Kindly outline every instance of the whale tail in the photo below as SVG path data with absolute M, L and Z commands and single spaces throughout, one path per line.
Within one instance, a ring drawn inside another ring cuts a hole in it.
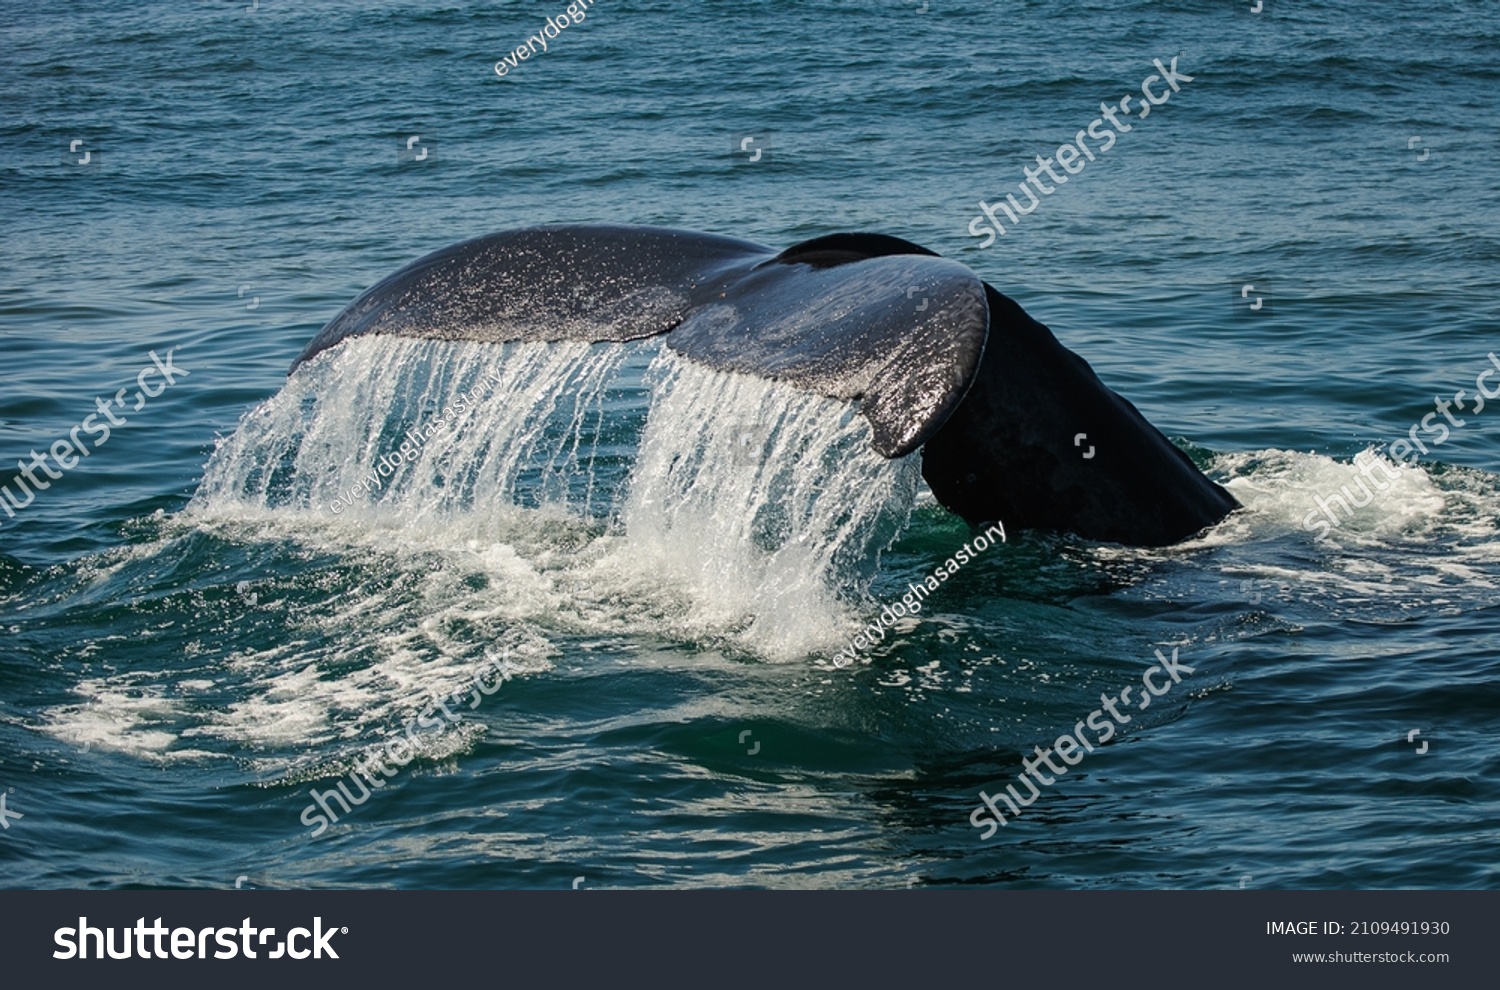
M 1222 519 L 1238 504 L 1040 324 L 965 267 L 902 239 L 876 234 L 835 234 L 804 242 L 779 253 L 747 241 L 667 228 L 594 225 L 559 225 L 502 232 L 451 246 L 414 262 L 368 289 L 318 332 L 291 370 L 349 337 L 382 333 L 433 339 L 490 341 L 628 341 L 657 335 L 682 356 L 711 367 L 776 380 L 835 399 L 856 401 L 871 430 L 871 447 L 888 459 L 921 450 L 923 474 L 938 501 L 972 523 L 1002 520 L 1007 527 L 1070 531 L 1086 538 L 1142 545 L 1174 543 Z

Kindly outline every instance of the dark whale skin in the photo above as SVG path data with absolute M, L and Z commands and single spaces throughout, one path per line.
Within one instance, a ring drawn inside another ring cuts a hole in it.
M 1204 476 L 1190 458 L 1146 420 L 1134 405 L 1104 385 L 1084 360 L 1062 346 L 1046 327 L 1026 314 L 1017 303 L 987 285 L 991 326 L 981 364 L 970 389 L 954 413 L 922 448 L 923 475 L 942 505 L 973 523 L 1000 519 L 1008 529 L 1030 528 L 1069 532 L 1094 540 L 1144 546 L 1174 544 L 1216 523 L 1239 506 L 1223 487 Z

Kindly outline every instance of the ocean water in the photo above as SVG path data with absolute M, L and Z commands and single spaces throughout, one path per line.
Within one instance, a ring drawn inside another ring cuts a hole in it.
M 1488 123 L 1500 70 L 1500 7 L 1454 2 L 1065 2 L 602 2 L 501 78 L 493 66 L 568 5 L 259 0 L 255 3 L 5 5 L 0 79 L 0 375 L 0 484 L 119 393 L 113 433 L 0 527 L 0 795 L 0 882 L 7 886 L 502 887 L 1494 887 L 1500 879 L 1500 531 L 1500 407 L 1474 409 L 1475 380 L 1500 350 L 1500 148 Z M 359 340 L 286 378 L 305 342 L 363 288 L 425 252 L 496 229 L 572 221 L 669 224 L 784 246 L 841 229 L 893 233 L 959 260 L 1026 307 L 1239 498 L 1245 509 L 1181 546 L 1147 551 L 1028 532 L 982 552 L 853 664 L 838 658 L 851 635 L 974 536 L 926 493 L 915 464 L 877 458 L 849 406 L 680 362 L 654 342 L 596 347 Z M 988 839 L 969 820 L 979 801 L 1151 664 L 1158 649 L 1194 670 Z M 968 225 L 1046 156 L 1171 59 L 1190 80 L 987 248 Z M 1322 541 L 1304 525 L 1315 499 L 1351 486 L 1365 457 L 1415 428 L 1431 449 Z M 379 467 L 410 427 L 445 409 L 455 423 L 383 476 Z M 362 798 L 352 769 L 379 745 L 409 761 Z M 1417 424 L 1460 388 L 1470 396 L 1441 446 Z M 321 826 L 313 798 L 342 782 L 360 802 Z M 154 396 L 134 396 L 153 354 L 182 370 Z

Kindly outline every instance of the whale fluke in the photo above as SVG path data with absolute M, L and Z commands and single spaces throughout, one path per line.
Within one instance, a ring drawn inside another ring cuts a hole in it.
M 786 254 L 753 269 L 717 298 L 694 309 L 666 338 L 668 346 L 687 357 L 720 370 L 742 372 L 782 381 L 836 399 L 857 400 L 872 429 L 872 447 L 885 458 L 906 455 L 928 441 L 958 405 L 971 384 L 983 350 L 989 321 L 983 283 L 967 268 L 941 258 L 917 255 L 814 257 Z
M 773 379 L 832 398 L 855 401 L 870 425 L 872 448 L 887 458 L 921 451 L 923 474 L 939 502 L 971 522 L 1072 532 L 1086 538 L 1140 545 L 1172 544 L 1222 519 L 1238 504 L 1042 325 L 967 268 L 917 245 L 887 235 L 846 233 L 816 238 L 778 253 L 749 241 L 669 228 L 604 225 L 558 225 L 501 232 L 456 244 L 415 261 L 367 290 L 316 334 L 291 370 L 349 337 L 371 334 L 472 341 L 628 341 L 662 334 L 671 349 L 706 366 Z

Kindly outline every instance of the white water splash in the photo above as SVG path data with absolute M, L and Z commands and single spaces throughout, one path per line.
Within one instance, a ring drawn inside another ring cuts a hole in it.
M 723 636 L 759 653 L 788 658 L 835 642 L 845 619 L 843 604 L 869 582 L 877 553 L 904 527 L 919 483 L 916 458 L 888 461 L 870 451 L 868 426 L 851 405 L 748 376 L 718 372 L 686 362 L 661 346 L 645 385 L 616 382 L 632 351 L 616 345 L 447 343 L 376 337 L 355 339 L 293 377 L 283 391 L 252 412 L 214 454 L 194 506 L 205 519 L 307 517 L 356 544 L 373 532 L 420 550 L 485 546 L 484 556 L 512 581 L 567 585 L 586 598 L 668 592 L 687 607 L 676 623 L 685 637 Z M 632 401 L 650 412 L 640 437 L 605 422 L 605 408 L 627 420 Z M 599 498 L 601 459 L 616 495 Z M 431 439 L 417 443 L 445 411 L 447 421 Z M 570 553 L 573 562 L 558 564 L 557 551 Z M 620 508 L 599 521 L 590 513 Z
M 108 673 L 80 683 L 81 700 L 49 712 L 50 731 L 62 738 L 161 760 L 351 744 L 402 724 L 429 693 L 445 691 L 492 648 L 504 649 L 521 674 L 548 669 L 561 654 L 578 663 L 576 643 L 601 637 L 649 637 L 665 652 L 690 642 L 703 663 L 702 647 L 784 661 L 834 649 L 846 637 L 879 553 L 905 525 L 920 478 L 915 457 L 890 462 L 870 451 L 868 427 L 851 406 L 758 379 L 716 372 L 681 360 L 654 341 L 648 345 L 528 344 L 492 345 L 378 337 L 353 340 L 301 370 L 221 443 L 188 510 L 166 521 L 161 541 L 129 547 L 98 566 L 114 572 L 207 534 L 249 546 L 285 544 L 294 554 L 337 563 L 304 570 L 283 608 L 264 586 L 257 599 L 284 624 L 281 644 L 223 654 L 203 643 L 204 661 Z M 251 760 L 267 775 L 321 773 L 326 767 L 260 755 Z
M 1349 464 L 1324 455 L 1278 450 L 1220 455 L 1214 467 L 1235 475 L 1226 486 L 1248 511 L 1235 515 L 1211 532 L 1219 542 L 1239 542 L 1251 537 L 1299 533 L 1311 540 L 1327 530 L 1327 539 L 1339 545 L 1381 545 L 1401 540 L 1431 537 L 1440 527 L 1465 526 L 1475 522 L 1460 493 L 1442 484 L 1423 466 L 1404 468 L 1384 458 L 1384 464 L 1398 479 L 1387 482 L 1377 473 L 1375 482 L 1363 480 L 1361 468 L 1377 455 L 1367 450 Z M 1328 526 L 1329 517 L 1321 510 L 1319 500 L 1330 505 L 1337 525 Z
M 270 634 L 224 652 L 213 621 L 178 655 L 126 669 L 91 667 L 76 688 L 78 699 L 45 712 L 46 730 L 60 738 L 154 760 L 245 757 L 267 778 L 297 779 L 329 770 L 327 747 L 354 752 L 410 719 L 431 693 L 447 691 L 492 650 L 504 650 L 523 678 L 559 661 L 587 667 L 600 640 L 610 663 L 721 662 L 714 653 L 794 660 L 838 649 L 863 612 L 859 602 L 882 550 L 904 525 L 920 483 L 916 457 L 887 462 L 868 449 L 868 427 L 851 406 L 759 379 L 710 371 L 649 345 L 488 345 L 382 338 L 352 340 L 302 370 L 218 447 L 190 509 L 164 521 L 160 540 L 125 546 L 86 565 L 93 581 L 138 580 L 144 563 L 180 552 L 207 533 L 270 557 L 274 573 L 255 581 Z M 1415 471 L 1321 545 L 1301 526 L 1315 496 L 1339 489 L 1355 468 L 1318 455 L 1262 450 L 1219 457 L 1215 467 L 1246 508 L 1189 543 L 1165 550 L 1091 547 L 1093 557 L 1151 561 L 1224 552 L 1201 581 L 1225 585 L 1203 595 L 1256 597 L 1258 608 L 1305 596 L 1382 616 L 1441 607 L 1481 607 L 1493 598 L 1500 548 L 1495 526 L 1500 498 L 1492 476 L 1467 470 Z M 452 420 L 381 477 L 380 460 L 447 410 Z M 246 621 L 243 604 L 226 604 L 223 622 Z M 380 486 L 348 497 L 373 470 Z
M 1500 493 L 1494 476 L 1475 469 L 1421 464 L 1399 468 L 1387 459 L 1386 466 L 1399 477 L 1390 482 L 1368 462 L 1379 454 L 1366 450 L 1350 463 L 1319 454 L 1274 449 L 1221 455 L 1215 459 L 1214 470 L 1232 475 L 1225 485 L 1245 507 L 1194 540 L 1154 553 L 1156 557 L 1184 556 L 1215 549 L 1229 551 L 1219 562 L 1228 596 L 1260 606 L 1280 601 L 1312 600 L 1331 614 L 1360 616 L 1364 621 L 1396 621 L 1405 616 L 1486 608 L 1500 591 Z M 1320 498 L 1339 521 L 1321 541 L 1319 520 L 1327 521 Z M 1139 558 L 1145 551 L 1124 551 Z
M 863 591 L 873 573 L 876 554 L 906 526 L 920 480 L 917 457 L 888 462 L 870 450 L 868 425 L 850 406 L 760 379 L 706 370 L 664 351 L 651 370 L 655 379 L 651 416 L 642 442 L 623 519 L 634 564 L 662 575 L 694 599 L 695 624 L 704 628 L 741 626 L 740 641 L 758 652 L 783 657 L 805 655 L 838 641 L 848 620 L 844 607 L 849 591 Z
M 210 462 L 196 500 L 204 507 L 221 509 L 236 502 L 245 507 L 307 509 L 369 520 L 383 509 L 397 510 L 408 522 L 455 512 L 484 513 L 523 498 L 532 505 L 578 497 L 580 511 L 587 515 L 593 498 L 593 446 L 581 457 L 583 444 L 598 445 L 606 387 L 630 352 L 626 348 L 579 343 L 490 345 L 477 343 L 443 344 L 387 336 L 346 341 L 335 353 L 300 370 L 277 395 L 247 415 Z

